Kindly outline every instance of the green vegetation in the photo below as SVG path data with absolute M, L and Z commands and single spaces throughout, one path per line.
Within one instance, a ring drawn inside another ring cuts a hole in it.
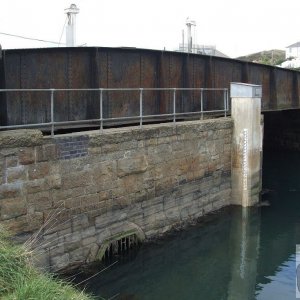
M 55 278 L 50 274 L 43 274 L 34 268 L 30 262 L 30 258 L 32 253 L 23 246 L 13 244 L 10 239 L 7 233 L 0 227 L 0 299 L 7 300 L 66 300 L 70 299 L 79 300 L 89 300 L 93 299 L 92 297 L 76 290 L 72 285 Z
M 281 50 L 270 50 L 266 51 L 263 51 L 252 54 L 250 54 L 246 56 L 238 57 L 237 59 L 245 61 L 260 63 L 270 65 L 278 65 L 285 61 L 285 51 Z

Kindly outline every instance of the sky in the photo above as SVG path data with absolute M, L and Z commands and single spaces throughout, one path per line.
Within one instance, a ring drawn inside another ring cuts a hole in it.
M 185 22 L 188 17 L 196 22 L 195 32 L 193 34 L 194 42 L 203 45 L 215 45 L 217 49 L 231 57 L 236 57 L 265 50 L 282 49 L 300 40 L 300 0 L 273 1 L 269 0 L 226 0 L 210 0 L 206 1 L 198 0 L 153 0 L 149 1 L 141 0 L 69 0 L 0 0 L 0 43 L 3 49 L 52 47 L 58 45 L 45 42 L 37 42 L 9 36 L 3 34 L 11 34 L 51 41 L 65 43 L 65 32 L 63 31 L 66 18 L 64 10 L 74 3 L 80 10 L 76 20 L 77 37 L 76 41 L 78 46 L 130 47 L 173 50 L 178 49 L 179 44 L 182 40 L 182 30 L 186 30 Z

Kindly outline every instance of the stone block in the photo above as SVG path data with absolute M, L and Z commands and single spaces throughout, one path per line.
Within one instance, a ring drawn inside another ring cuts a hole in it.
M 35 214 L 27 215 L 22 215 L 18 217 L 15 218 L 2 221 L 1 222 L 5 228 L 6 228 L 13 234 L 19 234 L 23 232 L 32 232 L 38 230 L 43 224 L 43 215 L 40 213 L 33 213 Z
M 50 164 L 47 162 L 39 162 L 41 163 L 33 164 L 31 165 L 28 170 L 28 174 L 29 180 L 41 179 L 49 175 L 50 168 Z
M 105 201 L 100 201 L 99 196 L 99 194 L 89 194 L 87 195 L 81 196 L 81 208 L 84 210 L 89 207 L 96 205 L 94 206 L 100 208 L 105 206 Z
M 7 183 L 19 182 L 26 181 L 27 177 L 27 169 L 22 165 L 19 166 L 10 168 L 9 167 L 6 171 L 6 175 Z
M 198 207 L 203 207 L 208 204 L 210 203 L 210 198 L 209 194 L 206 194 L 204 195 L 200 198 L 192 200 L 195 201 L 197 203 Z
M 45 232 L 46 230 L 48 234 L 58 231 L 60 231 L 71 228 L 71 221 L 73 216 L 72 215 L 70 209 L 66 210 L 62 208 L 59 208 L 55 210 L 48 210 L 43 212 L 45 223 Z
M 161 197 L 154 197 L 146 200 L 141 203 L 141 207 L 143 210 L 147 208 L 150 208 L 157 205 L 163 205 L 164 203 L 164 196 L 159 196 Z
M 82 236 L 82 238 L 93 236 L 95 236 L 96 232 L 95 226 L 90 226 L 86 228 L 83 228 L 81 232 Z
M 157 145 L 159 145 L 168 144 L 168 145 L 173 143 L 174 141 L 174 140 L 173 136 L 169 136 L 171 137 L 158 137 L 157 140 Z M 176 141 L 176 136 L 175 139 Z
M 69 253 L 70 261 L 72 263 L 77 262 L 81 262 L 81 263 L 85 262 L 86 258 L 85 252 L 83 247 L 81 246 L 76 249 L 75 249 Z
M 82 236 L 81 232 L 77 231 L 79 232 L 72 232 L 64 237 L 64 243 L 69 243 L 78 242 L 78 241 L 80 242 L 82 238 Z
M 62 185 L 61 178 L 62 177 L 58 174 L 54 174 L 56 175 L 51 175 L 46 177 L 46 181 L 49 188 L 52 189 L 60 189 Z
M 85 188 L 83 187 L 76 187 L 78 188 L 68 189 L 63 189 L 63 188 L 51 191 L 52 195 L 53 202 L 59 202 L 63 200 L 75 199 L 74 200 L 79 197 L 85 195 Z
M 19 164 L 23 165 L 27 165 L 32 164 L 35 162 L 35 153 L 34 148 L 21 148 L 18 153 L 18 158 Z
M 142 211 L 141 204 L 139 203 L 134 203 L 136 204 L 132 205 L 128 208 L 128 212 L 127 213 L 128 219 L 132 220 L 132 218 L 135 218 L 137 216 L 141 216 L 143 213 L 143 209 Z
M 62 177 L 65 176 L 72 174 L 87 171 L 85 170 L 89 169 L 89 164 L 88 164 L 86 159 L 75 159 L 70 162 L 69 160 L 61 160 L 59 161 L 60 173 Z
M 57 157 L 57 148 L 56 144 L 44 144 L 46 145 L 38 146 L 36 148 L 36 162 L 41 162 L 55 160 Z
M 0 143 L 1 147 L 11 148 L 20 147 L 34 146 L 39 145 L 41 144 L 43 140 L 43 136 L 41 131 L 33 129 L 21 129 L 19 130 L 12 130 L 4 131 L 0 132 Z
M 89 146 L 88 151 L 89 156 L 95 156 L 93 155 L 98 156 L 98 155 L 100 156 L 102 152 L 101 147 L 90 147 Z
M 94 182 L 105 181 L 113 179 L 115 177 L 116 169 L 116 161 L 108 161 L 110 160 L 107 161 L 99 162 L 92 165 L 92 175 Z
M 80 208 L 81 206 L 81 199 L 83 198 L 79 197 L 75 197 L 77 198 L 69 198 L 64 200 L 64 208 L 69 209 L 76 208 Z
M 136 192 L 134 198 L 132 202 L 142 202 L 148 200 L 146 199 L 151 199 L 154 195 L 155 192 L 154 189 L 150 190 L 150 191 L 146 189 L 141 189 L 141 190 Z M 129 201 L 128 202 L 129 204 Z
M 61 244 L 50 247 L 49 248 L 50 256 L 52 257 L 60 255 L 63 255 L 65 252 L 65 245 L 66 245 L 65 243 L 61 243 Z
M 193 177 L 197 180 L 198 180 L 204 177 L 205 172 L 205 168 L 202 164 L 201 168 L 193 172 L 194 177 L 193 175 Z
M 180 212 L 178 208 L 179 207 L 173 207 L 175 208 L 171 208 L 164 210 L 164 212 L 165 216 L 171 223 L 180 221 Z
M 101 149 L 103 154 L 108 153 L 116 152 L 120 150 L 120 144 L 118 143 L 114 143 L 110 144 L 106 144 L 102 145 Z
M 40 192 L 33 194 L 27 196 L 27 203 L 29 204 L 33 204 L 34 210 L 34 211 L 41 212 L 48 209 L 52 207 L 52 199 L 49 191 L 44 191 L 46 192 Z
M 44 249 L 35 249 L 33 252 L 32 259 L 33 265 L 37 268 L 38 268 L 40 272 L 42 272 L 49 271 L 50 263 L 49 251 Z
M 12 234 L 19 234 L 19 233 L 24 231 L 27 225 L 27 220 L 26 216 L 22 216 L 15 219 L 10 219 L 1 221 L 1 225 Z
M 189 207 L 183 207 L 185 208 L 181 208 L 180 211 L 180 220 L 182 221 L 186 221 L 190 216 L 190 212 Z
M 221 199 L 221 200 L 213 202 L 212 205 L 213 210 L 217 210 L 223 207 L 228 204 L 228 203 Z
M 67 252 L 69 252 L 80 248 L 82 243 L 81 241 L 75 241 L 77 242 L 73 242 L 65 243 L 64 246 L 64 250 Z
M 70 227 L 69 228 L 63 229 L 57 232 L 59 237 L 64 237 L 68 235 L 72 234 L 72 231 Z
M 157 144 L 157 139 L 155 136 L 154 138 L 146 139 L 144 142 L 144 146 L 147 147 L 156 146 Z
M 138 174 L 146 172 L 148 165 L 147 157 L 145 155 L 141 155 L 134 158 L 127 158 L 118 160 L 117 165 L 117 173 L 119 177 L 123 177 L 130 174 Z
M 106 227 L 108 228 L 102 228 L 96 232 L 98 233 L 97 236 L 97 242 L 100 244 L 107 239 L 111 237 L 111 233 L 110 228 Z
M 86 212 L 88 216 L 89 220 L 89 224 L 91 225 L 95 225 L 95 219 L 98 217 L 103 215 L 107 213 L 107 209 L 105 208 L 101 208 L 97 209 L 94 209 L 90 211 L 88 211 Z
M 177 207 L 177 198 L 175 194 L 174 195 L 173 197 L 172 193 L 169 197 L 167 194 L 164 198 L 163 203 L 164 210 L 172 209 L 173 208 Z M 178 197 L 180 197 L 179 195 Z
M 99 247 L 97 243 L 92 243 L 94 244 L 89 244 L 89 252 L 88 256 L 86 260 L 87 263 L 90 263 L 95 261 L 98 253 L 99 251 Z
M 148 207 L 143 209 L 143 213 L 145 217 L 146 216 L 156 215 L 163 211 L 164 210 L 163 203 L 161 203 L 151 206 Z
M 113 194 L 114 197 L 118 197 L 126 195 L 127 196 L 129 194 L 138 192 L 142 187 L 142 177 L 136 174 L 133 174 L 126 176 L 119 179 L 118 183 L 118 187 L 120 188 L 112 190 Z
M 19 149 L 17 148 L 1 148 L 0 146 L 0 156 L 1 164 L 3 165 L 5 162 L 6 164 L 5 159 L 7 157 L 11 157 L 15 156 L 18 157 L 18 155 Z
M 14 156 L 9 156 L 5 158 L 5 162 L 6 168 L 17 167 L 18 163 L 18 158 L 15 154 Z
M 149 239 L 150 239 L 158 235 L 159 234 L 159 230 L 157 229 L 147 229 L 149 230 L 145 230 L 145 236 Z
M 58 240 L 59 235 L 58 232 L 56 232 L 48 234 L 47 232 L 43 232 L 43 242 L 47 244 L 47 243 L 51 243 L 51 241 L 55 241 Z
M 83 171 L 74 173 L 68 174 L 64 174 L 64 176 L 62 178 L 62 187 L 64 190 L 71 189 L 79 187 L 85 187 L 89 185 L 91 181 L 91 176 L 90 172 L 86 171 Z
M 84 207 L 86 208 L 81 208 L 80 212 L 84 212 L 90 215 L 91 217 L 91 213 L 94 212 L 98 215 L 102 215 L 106 213 L 108 211 L 107 207 L 108 206 L 103 204 L 105 203 L 96 203 L 98 204 L 94 204 Z
M 107 227 L 113 224 L 114 224 L 125 221 L 127 218 L 127 212 L 123 210 L 124 211 L 121 210 L 117 211 L 108 211 L 107 213 L 95 218 L 95 225 L 96 229 L 99 229 Z
M 75 231 L 82 230 L 80 229 L 87 228 L 89 225 L 88 216 L 85 214 L 78 214 L 72 218 L 72 230 Z
M 23 184 L 24 188 L 24 192 L 27 194 L 31 194 L 41 192 L 48 190 L 49 190 L 49 187 L 47 182 L 44 178 L 42 179 L 38 179 L 30 181 L 28 181 Z
M 21 198 L 13 198 L 11 199 L 4 199 L 0 201 L 1 220 L 5 220 L 10 219 L 27 214 L 27 203 Z
M 1 199 L 14 198 L 21 197 L 22 193 L 22 189 L 23 185 L 21 182 L 18 182 L 14 183 L 4 184 L 0 185 L 0 201 Z M 1 200 L 0 202 L 1 204 Z
M 97 241 L 97 240 L 96 236 L 89 236 L 91 237 L 84 238 L 82 239 L 81 244 L 84 246 L 90 246 L 96 243 Z
M 70 261 L 69 254 L 67 253 L 61 255 L 55 256 L 54 257 L 50 255 L 50 270 L 55 272 L 56 271 L 62 270 L 66 268 L 70 265 Z

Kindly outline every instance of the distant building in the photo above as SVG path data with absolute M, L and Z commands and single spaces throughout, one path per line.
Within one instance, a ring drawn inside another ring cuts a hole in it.
M 286 48 L 286 59 L 293 58 L 300 58 L 300 42 L 296 42 L 298 43 L 295 43 L 287 47 Z
M 285 68 L 295 69 L 295 68 L 299 69 L 300 67 L 300 42 L 298 42 L 286 47 L 286 61 L 282 62 L 279 66 L 278 64 L 277 66 Z
M 213 56 L 223 57 L 227 58 L 230 57 L 225 54 L 216 49 L 216 46 L 212 45 L 205 45 L 193 44 L 190 52 L 196 54 L 201 54 Z M 175 51 L 184 52 L 189 52 L 188 49 L 188 44 L 179 43 L 179 49 Z

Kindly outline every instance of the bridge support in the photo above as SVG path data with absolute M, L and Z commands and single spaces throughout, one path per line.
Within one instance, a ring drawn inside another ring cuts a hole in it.
M 244 207 L 254 205 L 258 202 L 261 189 L 262 146 L 263 132 L 261 122 L 261 106 L 262 86 L 239 83 L 231 83 L 232 115 L 234 122 L 233 138 L 232 161 L 232 198 L 233 204 L 241 205 Z

